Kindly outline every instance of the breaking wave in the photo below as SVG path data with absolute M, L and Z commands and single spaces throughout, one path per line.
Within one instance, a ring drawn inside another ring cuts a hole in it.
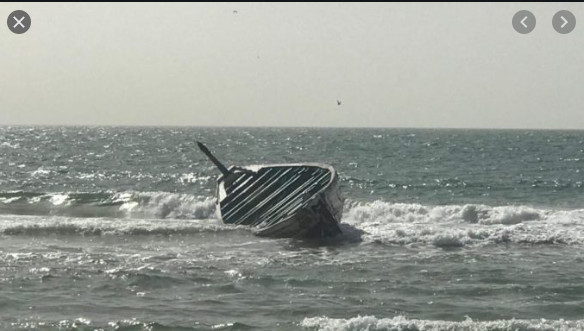
M 445 330 L 452 331 L 464 331 L 468 330 L 477 331 L 485 330 L 492 331 L 521 331 L 525 330 L 556 331 L 581 330 L 584 329 L 584 320 L 565 320 L 561 319 L 557 320 L 537 319 L 530 320 L 524 319 L 497 320 L 489 321 L 474 321 L 468 317 L 463 321 L 449 321 L 412 319 L 402 316 L 398 316 L 391 318 L 377 318 L 373 316 L 358 316 L 358 317 L 347 319 L 337 319 L 325 317 L 316 317 L 304 319 L 299 325 L 308 330 L 323 331 L 394 331 L 400 330 L 431 331 Z
M 36 193 L 18 191 L 0 193 L 0 214 L 31 215 L 45 215 L 79 217 L 139 218 L 174 219 L 206 219 L 215 217 L 216 208 L 214 199 L 207 197 L 185 194 L 162 192 L 138 192 L 134 191 L 111 193 Z
M 133 219 L 122 220 L 118 219 L 90 218 L 70 218 L 59 216 L 44 217 L 32 216 L 11 216 L 0 217 L 0 234 L 13 236 L 20 235 L 36 236 L 55 235 L 83 235 L 87 236 L 116 235 L 189 235 L 202 233 L 234 231 L 244 228 L 240 226 L 226 225 L 217 219 L 197 220 L 188 220 L 170 219 L 166 220 L 148 219 L 139 220 Z
M 367 202 L 347 201 L 342 220 L 343 238 L 360 242 L 413 247 L 422 246 L 432 246 L 442 248 L 452 248 L 511 243 L 539 245 L 543 244 L 584 245 L 584 209 L 561 210 L 536 208 L 527 206 L 489 206 L 476 204 L 435 206 L 417 204 L 395 203 L 377 200 Z M 19 191 L 0 193 L 0 219 L 0 233 L 7 235 L 73 234 L 96 235 L 112 233 L 119 234 L 185 234 L 212 231 L 232 230 L 236 227 L 224 224 L 217 218 L 215 200 L 209 197 L 186 194 L 163 192 L 139 192 L 133 191 L 113 193 L 28 193 Z
M 466 205 L 428 206 L 417 204 L 393 203 L 381 201 L 372 202 L 349 202 L 345 209 L 343 223 L 362 232 L 361 237 L 364 241 L 393 245 L 404 245 L 408 246 L 429 245 L 444 248 L 449 248 L 476 245 L 509 243 L 532 244 L 584 244 L 584 209 L 566 210 L 541 209 L 525 206 L 504 206 Z

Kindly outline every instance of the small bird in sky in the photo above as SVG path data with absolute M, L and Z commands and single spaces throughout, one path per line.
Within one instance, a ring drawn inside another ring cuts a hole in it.
M 233 14 L 238 14 L 238 11 L 237 10 L 233 10 Z
M 337 99 L 337 106 L 340 106 L 341 105 L 341 101 Z

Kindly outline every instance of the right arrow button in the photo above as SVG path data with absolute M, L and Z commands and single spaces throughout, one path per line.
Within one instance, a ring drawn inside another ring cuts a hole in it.
M 554 28 L 558 33 L 565 34 L 569 33 L 575 29 L 576 23 L 576 18 L 571 12 L 566 10 L 563 10 L 558 12 L 554 15 L 552 20 L 552 24 Z
M 567 23 L 568 25 L 568 21 L 562 16 L 559 17 L 565 22 L 561 25 L 561 27 L 559 28 L 563 29 L 566 25 Z

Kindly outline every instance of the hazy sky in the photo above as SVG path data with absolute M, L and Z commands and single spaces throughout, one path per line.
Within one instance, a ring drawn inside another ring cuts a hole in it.
M 0 16 L 4 23 L 13 10 L 22 9 L 31 14 L 32 26 L 26 34 L 14 35 L 3 22 L 0 30 L 0 124 L 111 125 L 269 126 L 445 127 L 472 128 L 584 128 L 584 3 L 460 4 L 332 4 L 328 3 L 274 4 L 166 4 L 129 4 L 101 3 L 53 4 L 1 3 Z M 566 35 L 558 34 L 551 25 L 553 14 L 562 9 L 570 10 L 577 18 L 576 30 Z M 511 18 L 520 9 L 530 10 L 537 18 L 536 29 L 523 36 L 512 29 Z

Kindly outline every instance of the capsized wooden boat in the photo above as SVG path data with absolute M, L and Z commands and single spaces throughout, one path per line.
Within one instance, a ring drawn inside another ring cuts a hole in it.
M 339 222 L 341 218 L 344 200 L 340 195 L 337 172 L 329 165 L 317 163 L 254 165 L 239 167 L 233 166 L 228 169 L 219 162 L 202 143 L 198 142 L 199 147 L 219 169 L 222 174 L 218 179 L 217 202 L 220 215 L 224 223 L 251 226 L 254 233 L 260 236 L 297 238 L 330 237 L 341 233 Z

